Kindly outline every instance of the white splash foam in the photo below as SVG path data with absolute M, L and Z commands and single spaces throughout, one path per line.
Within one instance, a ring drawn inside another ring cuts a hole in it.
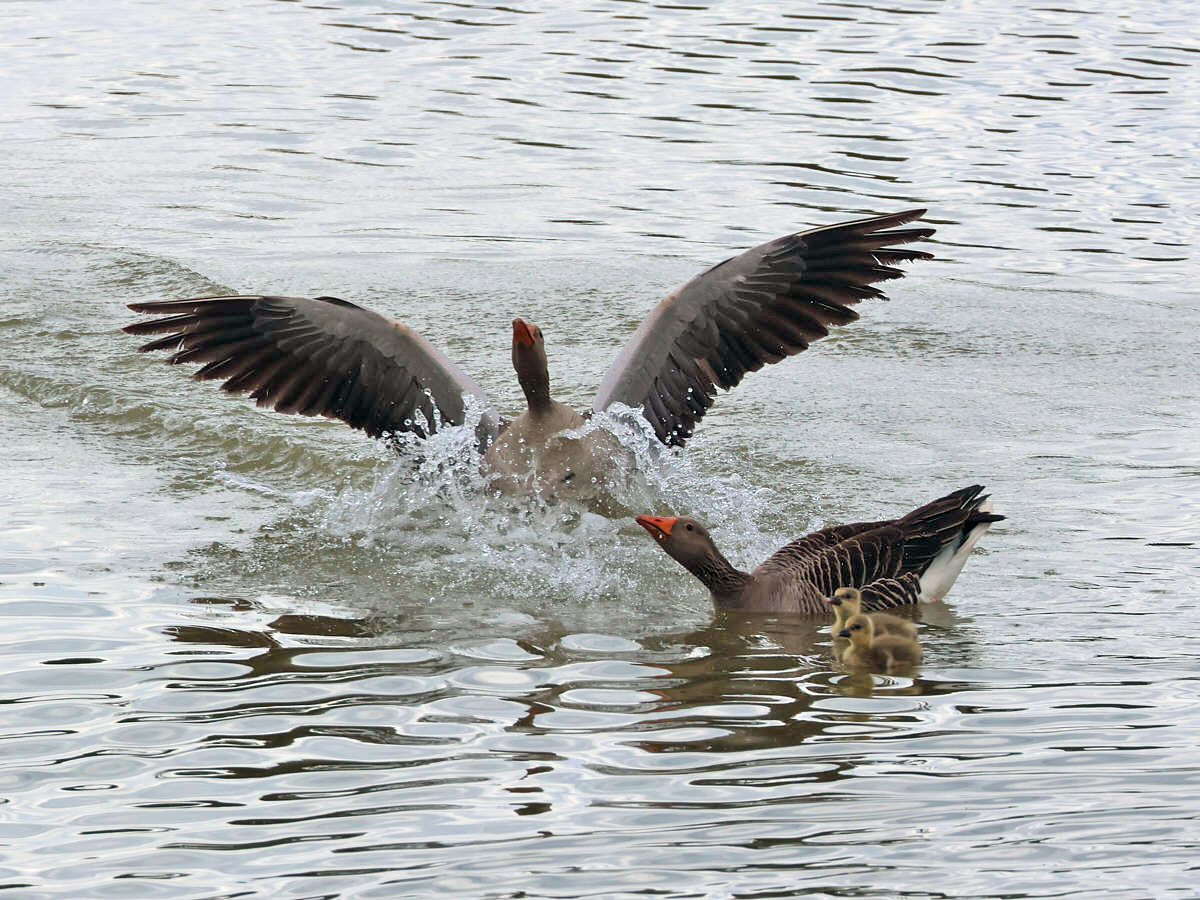
M 645 544 L 631 517 L 638 512 L 690 514 L 709 523 L 727 555 L 753 563 L 764 557 L 763 546 L 773 549 L 779 541 L 760 532 L 756 523 L 770 492 L 755 488 L 737 475 L 713 476 L 685 452 L 663 447 L 637 411 L 621 407 L 595 416 L 570 437 L 603 429 L 619 443 L 602 502 L 546 502 L 535 497 L 502 496 L 490 489 L 482 468 L 472 419 L 464 427 L 446 428 L 424 440 L 405 436 L 395 441 L 397 459 L 369 489 L 347 487 L 330 493 L 323 504 L 318 503 L 318 527 L 337 539 L 379 553 L 381 567 L 403 580 L 414 579 L 455 591 L 495 593 L 497 582 L 506 592 L 533 597 L 594 599 L 626 595 L 650 573 L 674 572 L 668 559 L 657 565 L 653 546 Z

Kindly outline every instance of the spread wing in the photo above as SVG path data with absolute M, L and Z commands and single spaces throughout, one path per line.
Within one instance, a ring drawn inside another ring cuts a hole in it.
M 397 432 L 412 432 L 422 437 L 437 430 L 440 424 L 461 425 L 465 418 L 465 396 L 474 396 L 484 411 L 478 429 L 480 443 L 487 444 L 499 431 L 499 418 L 481 388 L 421 336 L 401 323 L 340 299 L 239 295 L 129 304 L 133 311 L 160 316 L 124 327 L 124 331 L 135 335 L 168 334 L 140 347 L 140 351 L 173 350 L 168 363 L 205 363 L 193 376 L 202 380 L 225 379 L 221 389 L 233 393 L 248 393 L 258 404 L 281 412 L 337 418 L 375 437 Z
M 872 283 L 904 276 L 893 264 L 932 257 L 930 253 L 894 247 L 931 236 L 934 228 L 897 228 L 920 218 L 926 210 L 909 211 L 813 229 L 772 240 L 709 269 L 669 295 L 646 318 L 605 374 L 593 406 L 597 412 L 619 402 L 641 410 L 663 444 L 683 445 L 714 400 L 717 386 L 729 391 L 745 374 L 805 350 L 812 341 L 827 335 L 829 325 L 845 325 L 859 317 L 850 307 L 865 298 L 884 296 Z

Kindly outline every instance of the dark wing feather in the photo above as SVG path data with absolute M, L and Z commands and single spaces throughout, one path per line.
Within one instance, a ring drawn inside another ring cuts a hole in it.
M 878 522 L 858 523 L 832 526 L 806 535 L 791 542 L 778 550 L 767 562 L 775 566 L 800 567 L 805 566 L 827 549 L 859 534 L 890 524 L 887 520 Z
M 884 296 L 872 283 L 904 276 L 895 263 L 932 258 L 931 253 L 894 247 L 931 236 L 933 228 L 897 228 L 920 218 L 926 210 L 909 211 L 818 228 L 772 240 L 711 268 L 665 298 L 642 323 L 605 374 L 592 407 L 598 412 L 618 402 L 641 410 L 663 444 L 683 445 L 713 401 L 718 387 L 727 390 L 738 384 L 747 373 L 805 350 L 811 342 L 826 336 L 830 325 L 845 325 L 859 317 L 850 307 L 864 299 Z
M 200 380 L 222 379 L 224 391 L 248 394 L 261 406 L 284 412 L 337 418 L 374 437 L 409 431 L 423 437 L 437 430 L 439 424 L 461 425 L 465 418 L 465 395 L 477 397 L 484 412 L 478 429 L 480 442 L 486 445 L 499 431 L 499 419 L 483 391 L 453 363 L 409 327 L 348 302 L 330 297 L 309 298 L 238 295 L 130 304 L 131 310 L 160 316 L 124 327 L 124 331 L 134 335 L 167 334 L 142 346 L 140 351 L 172 350 L 168 363 L 204 363 L 194 376 Z
M 982 485 L 973 485 L 954 492 L 918 508 L 894 523 L 904 532 L 903 553 L 903 570 L 922 573 L 947 544 L 954 543 L 956 550 L 976 525 L 1004 520 L 1004 516 L 980 510 L 988 498 Z

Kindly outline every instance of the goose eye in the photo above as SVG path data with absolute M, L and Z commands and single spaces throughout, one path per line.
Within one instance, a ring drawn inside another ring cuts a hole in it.
M 686 530 L 691 531 L 695 530 L 692 524 L 688 524 L 685 526 Z

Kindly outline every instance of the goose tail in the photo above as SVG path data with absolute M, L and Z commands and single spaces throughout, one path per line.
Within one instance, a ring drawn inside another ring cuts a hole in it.
M 1004 516 L 993 513 L 991 504 L 986 495 L 981 494 L 981 485 L 965 490 L 973 492 L 962 508 L 965 516 L 956 530 L 933 557 L 920 576 L 919 601 L 929 603 L 941 600 L 948 592 L 962 570 L 974 547 L 994 522 L 1004 520 Z

